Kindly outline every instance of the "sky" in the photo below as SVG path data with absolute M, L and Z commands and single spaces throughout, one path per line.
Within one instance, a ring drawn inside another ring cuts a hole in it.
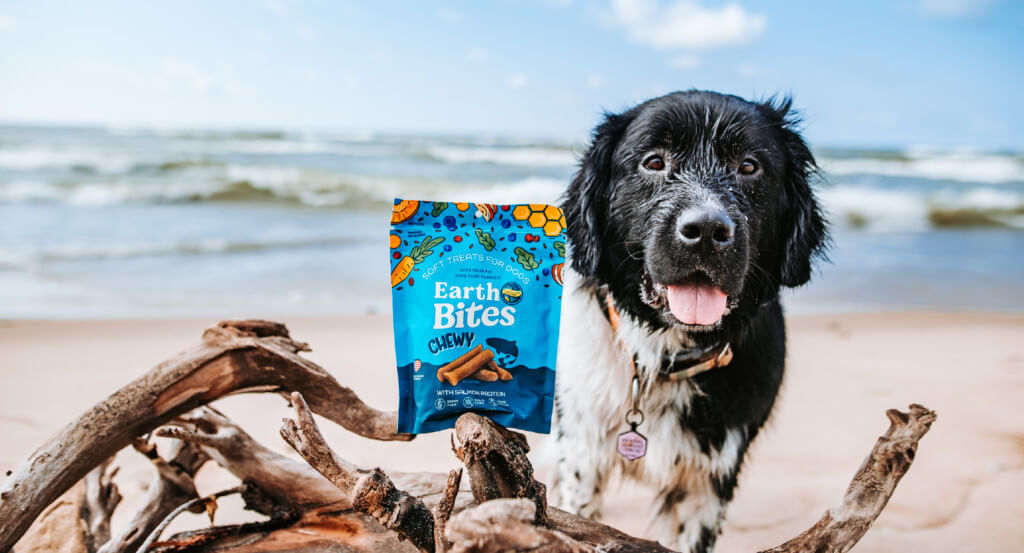
M 932 146 L 1024 151 L 1024 112 L 1019 101 L 1024 85 L 1024 2 L 1013 0 L 866 0 L 845 2 L 665 0 L 323 1 L 247 0 L 150 2 L 97 0 L 74 2 L 0 0 L 0 122 L 155 127 L 326 129 L 362 132 L 510 135 L 578 140 L 585 138 L 603 111 L 619 111 L 653 96 L 689 88 L 712 89 L 754 99 L 791 93 L 805 120 L 806 134 L 814 145 L 864 147 Z

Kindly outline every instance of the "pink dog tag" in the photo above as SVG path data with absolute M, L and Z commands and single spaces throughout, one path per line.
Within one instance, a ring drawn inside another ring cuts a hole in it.
M 623 433 L 618 436 L 617 443 L 617 450 L 622 456 L 631 461 L 635 460 L 644 456 L 647 448 L 647 441 L 646 437 L 636 431 L 636 424 L 633 424 L 631 430 Z

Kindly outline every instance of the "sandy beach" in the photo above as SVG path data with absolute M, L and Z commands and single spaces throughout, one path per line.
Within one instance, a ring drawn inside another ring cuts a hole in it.
M 879 520 L 857 550 L 862 552 L 947 551 L 1010 551 L 1024 543 L 1024 507 L 1018 499 L 1024 491 L 1024 339 L 1024 316 L 920 312 L 790 317 L 790 360 L 784 390 L 768 428 L 762 433 L 748 458 L 718 551 L 739 552 L 772 546 L 798 533 L 841 497 L 848 480 L 887 423 L 883 410 L 917 401 L 938 412 L 938 421 L 922 443 L 914 465 Z M 193 343 L 212 320 L 151 320 L 143 321 L 2 322 L 0 330 L 0 473 L 15 468 L 43 441 L 68 421 L 163 359 Z M 286 318 L 294 338 L 309 342 L 314 351 L 308 355 L 375 407 L 393 409 L 397 395 L 389 317 L 355 316 L 323 319 Z M 357 464 L 405 470 L 446 470 L 458 464 L 448 448 L 449 432 L 425 435 L 410 443 L 370 443 L 328 423 L 324 432 L 335 449 Z M 284 401 L 275 396 L 239 396 L 215 404 L 271 448 L 291 453 L 278 434 L 280 418 L 289 414 Z M 606 522 L 633 534 L 644 535 L 649 491 L 624 486 L 606 508 Z M 125 521 L 141 496 L 152 469 L 136 453 L 122 452 L 116 461 L 122 468 L 117 480 L 126 498 L 113 524 Z M 199 476 L 202 493 L 232 485 L 229 476 L 209 465 Z M 217 516 L 221 524 L 247 516 L 228 504 Z M 184 518 L 178 526 L 202 525 L 202 517 Z M 544 436 L 532 435 L 530 440 L 542 450 Z

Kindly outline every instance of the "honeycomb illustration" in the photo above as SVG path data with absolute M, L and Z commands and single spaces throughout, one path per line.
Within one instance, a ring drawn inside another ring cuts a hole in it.
M 558 207 L 544 204 L 530 204 L 526 205 L 519 205 L 514 208 L 512 214 L 516 220 L 527 221 L 531 227 L 542 229 L 546 236 L 556 236 L 560 234 L 565 227 L 565 220 L 561 210 Z

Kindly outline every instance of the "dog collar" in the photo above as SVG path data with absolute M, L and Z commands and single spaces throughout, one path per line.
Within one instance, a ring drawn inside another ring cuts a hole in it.
M 733 357 L 730 343 L 726 342 L 723 346 L 716 344 L 707 348 L 686 350 L 675 354 L 664 356 L 658 372 L 658 379 L 675 382 L 690 378 L 712 369 L 728 365 Z M 605 294 L 606 315 L 612 328 L 616 334 L 621 323 L 621 317 L 611 298 L 610 294 Z M 634 354 L 631 362 L 636 374 L 636 355 Z
M 716 345 L 709 348 L 689 350 L 664 358 L 657 376 L 658 380 L 675 382 L 690 378 L 717 367 L 728 365 L 732 359 L 732 352 L 729 342 L 721 346 Z M 645 419 L 644 414 L 640 407 L 641 403 L 640 381 L 638 372 L 636 354 L 632 354 L 630 361 L 633 373 L 631 381 L 630 406 L 625 414 L 624 419 L 630 429 L 619 434 L 616 441 L 616 447 L 619 454 L 629 461 L 634 461 L 646 455 L 648 440 L 638 429 Z M 605 314 L 612 328 L 614 334 L 617 334 L 621 321 L 621 317 L 609 293 L 603 293 L 605 306 Z M 625 344 L 619 343 L 625 351 Z

